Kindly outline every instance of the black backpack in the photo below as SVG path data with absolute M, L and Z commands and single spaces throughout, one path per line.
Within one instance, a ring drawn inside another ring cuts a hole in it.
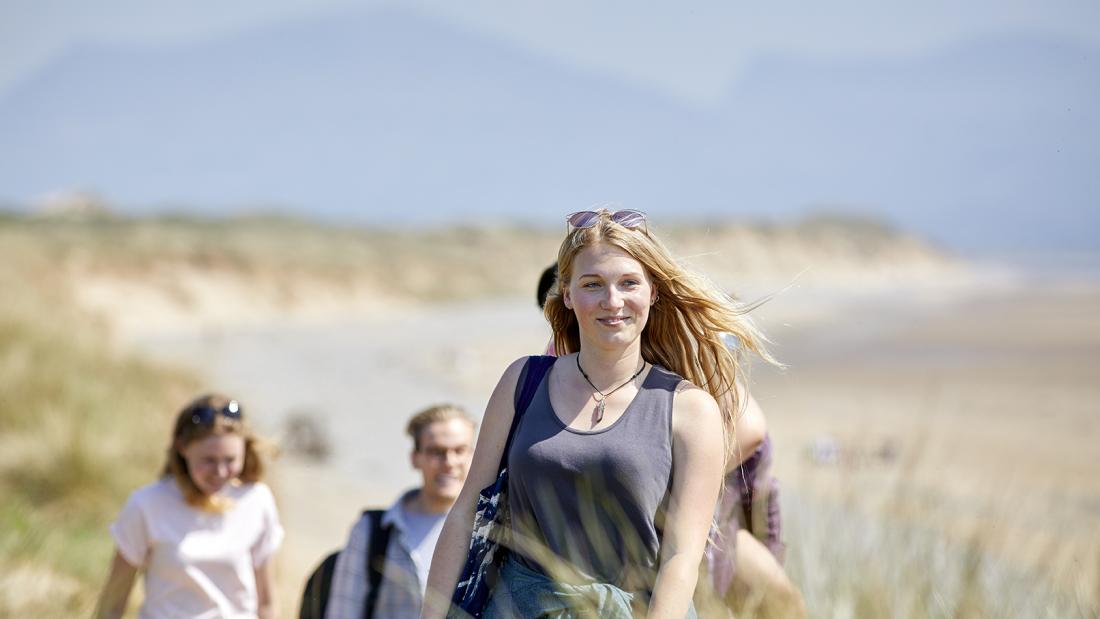
M 367 564 L 368 592 L 365 607 L 365 619 L 372 619 L 377 602 L 385 561 L 385 557 L 392 526 L 382 527 L 383 510 L 369 510 L 362 512 L 370 521 L 370 533 Z M 336 561 L 340 551 L 336 551 L 328 555 L 312 573 L 306 583 L 301 602 L 299 619 L 323 619 L 328 602 Z

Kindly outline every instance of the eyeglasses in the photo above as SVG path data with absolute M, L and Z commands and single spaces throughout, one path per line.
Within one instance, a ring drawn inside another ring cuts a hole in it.
M 216 408 L 209 406 L 202 406 L 192 409 L 191 422 L 195 425 L 212 425 L 217 415 L 221 415 L 232 420 L 241 420 L 243 412 L 239 404 L 236 400 L 230 400 L 224 407 Z
M 636 229 L 641 227 L 648 233 L 646 223 L 647 215 L 641 211 L 630 209 L 622 209 L 609 214 L 609 218 L 612 222 L 616 223 L 628 229 Z M 583 229 L 595 226 L 607 211 L 595 211 L 588 210 L 571 213 L 567 217 L 567 223 L 574 229 Z
M 431 459 L 445 461 L 452 452 L 459 459 L 469 454 L 469 446 L 464 445 L 452 448 L 440 447 L 423 448 L 419 451 Z

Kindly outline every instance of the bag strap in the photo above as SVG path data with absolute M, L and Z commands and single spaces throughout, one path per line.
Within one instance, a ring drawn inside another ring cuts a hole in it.
M 498 475 L 506 468 L 508 455 L 520 422 L 527 409 L 533 400 L 538 388 L 546 374 L 553 365 L 557 358 L 549 355 L 529 356 L 521 375 L 522 383 L 517 385 L 517 396 L 515 402 L 515 410 L 508 436 L 497 471 Z
M 392 526 L 383 526 L 382 521 L 385 512 L 381 510 L 368 510 L 363 512 L 370 522 L 370 535 L 368 548 L 367 567 L 368 591 L 364 609 L 364 619 L 372 619 L 377 605 L 385 562 L 386 553 L 390 537 Z

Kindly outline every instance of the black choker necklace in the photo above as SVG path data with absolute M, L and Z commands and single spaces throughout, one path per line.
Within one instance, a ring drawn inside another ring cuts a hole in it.
M 578 352 L 576 359 L 577 367 L 581 374 L 592 388 L 603 397 L 597 398 L 593 396 L 597 403 L 597 409 L 596 424 L 600 423 L 604 417 L 605 402 L 606 398 L 632 382 L 646 369 L 647 364 L 644 360 L 639 370 L 626 381 L 617 387 L 606 393 L 599 390 L 584 371 L 580 364 Z

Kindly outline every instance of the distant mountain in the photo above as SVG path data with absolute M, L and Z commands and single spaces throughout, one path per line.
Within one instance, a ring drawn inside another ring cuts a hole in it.
M 1097 175 L 1092 173 L 1100 146 L 1100 92 L 1096 53 L 1047 40 L 1016 37 L 977 42 L 930 58 L 907 61 L 819 61 L 761 58 L 714 109 L 697 108 L 635 85 L 574 68 L 501 42 L 407 13 L 389 10 L 316 19 L 165 50 L 92 46 L 72 50 L 0 98 L 0 198 L 23 202 L 59 189 L 91 189 L 134 211 L 182 205 L 207 210 L 277 204 L 327 218 L 400 222 L 506 218 L 546 221 L 596 201 L 612 199 L 663 217 L 713 215 L 785 217 L 812 207 L 855 208 L 957 246 L 1100 247 Z
M 858 204 L 939 239 L 967 247 L 1100 248 L 1100 176 L 1095 173 L 1100 160 L 1100 53 L 1052 41 L 1021 36 L 982 40 L 948 50 L 936 56 L 906 61 L 808 61 L 777 58 L 759 60 L 730 93 L 725 108 L 733 160 L 739 167 L 734 180 L 759 205 L 771 211 L 790 205 L 825 204 Z

